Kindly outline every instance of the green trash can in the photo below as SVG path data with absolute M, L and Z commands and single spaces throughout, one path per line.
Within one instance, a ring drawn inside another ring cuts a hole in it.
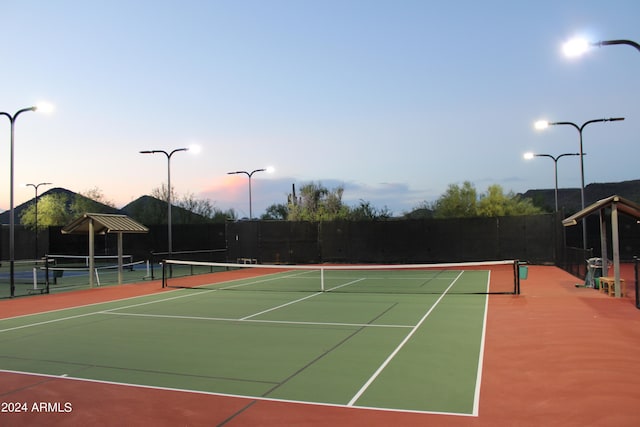
M 527 279 L 528 275 L 528 266 L 524 265 L 519 265 L 519 278 L 522 279 Z

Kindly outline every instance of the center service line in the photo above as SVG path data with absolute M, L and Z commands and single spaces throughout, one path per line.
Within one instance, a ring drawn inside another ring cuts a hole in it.
M 354 396 L 346 406 L 353 406 L 355 403 L 362 395 L 402 348 L 409 340 L 440 302 L 451 288 L 461 276 L 464 271 L 461 271 L 443 293 L 427 312 L 405 338 L 380 366 L 363 386 Z

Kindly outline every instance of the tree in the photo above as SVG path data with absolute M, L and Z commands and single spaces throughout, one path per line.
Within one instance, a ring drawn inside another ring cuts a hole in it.
M 233 220 L 237 218 L 236 212 L 232 209 L 225 211 L 223 211 L 215 207 L 214 203 L 207 199 L 196 199 L 192 193 L 188 193 L 180 197 L 179 197 L 175 203 L 176 206 L 193 215 L 186 215 L 185 221 L 182 223 L 198 222 L 223 222 L 227 220 Z M 207 220 L 203 221 L 201 219 Z
M 363 200 L 357 206 L 352 208 L 342 202 L 345 187 L 339 186 L 331 190 L 318 183 L 312 182 L 302 186 L 297 196 L 294 185 L 292 191 L 287 198 L 287 204 L 274 204 L 268 207 L 261 219 L 274 220 L 309 221 L 354 220 L 385 220 L 392 217 L 392 213 L 386 206 L 381 209 L 372 206 L 370 202 Z
M 371 205 L 369 201 L 360 200 L 360 204 L 356 207 L 351 209 L 349 216 L 349 219 L 354 220 L 384 220 L 389 219 L 392 215 L 391 211 L 386 207 L 379 209 Z
M 349 208 L 341 202 L 344 188 L 340 186 L 330 191 L 322 185 L 311 182 L 301 187 L 299 198 L 294 194 L 290 195 L 288 205 L 288 220 L 299 221 L 325 221 L 339 219 L 347 219 L 349 212 Z
M 498 185 L 490 185 L 486 194 L 481 197 L 477 206 L 478 216 L 492 217 L 534 214 L 543 213 L 542 209 L 534 205 L 531 199 L 519 197 L 512 192 L 504 194 L 503 189 Z
M 69 195 L 65 193 L 53 193 L 44 195 L 38 198 L 37 205 L 37 225 L 36 222 L 36 205 L 34 202 L 20 213 L 20 222 L 28 228 L 40 230 L 49 226 L 63 226 L 80 216 L 86 213 L 110 213 L 116 210 L 113 203 L 107 200 L 99 188 L 96 187 L 74 195 Z
M 266 220 L 287 220 L 289 213 L 288 206 L 284 204 L 273 204 L 267 207 L 265 214 L 261 215 L 261 219 Z
M 521 197 L 511 192 L 505 194 L 501 186 L 496 184 L 489 186 L 486 193 L 478 195 L 476 190 L 472 183 L 465 181 L 462 186 L 451 184 L 446 191 L 432 206 L 435 218 L 472 217 L 489 217 L 538 214 L 544 211 L 534 205 L 530 199 Z
M 169 198 L 169 192 L 167 187 L 164 183 L 159 187 L 154 188 L 151 192 L 151 196 L 161 201 L 168 202 Z M 172 205 L 176 201 L 177 197 L 176 196 L 174 187 L 172 186 L 170 194 L 171 196 Z
M 181 196 L 176 193 L 173 187 L 171 189 L 171 205 L 179 209 L 172 210 L 172 223 L 177 224 L 182 224 L 212 222 L 223 222 L 227 220 L 233 220 L 237 218 L 237 213 L 232 209 L 225 211 L 215 207 L 214 203 L 207 199 L 197 199 L 194 194 L 188 193 Z M 161 214 L 155 209 L 148 212 L 141 212 L 140 222 L 147 220 L 149 224 L 157 224 L 162 222 L 166 223 L 166 205 L 169 193 L 165 184 L 158 188 L 154 188 L 151 193 L 152 197 L 158 200 L 165 202 L 165 207 Z
M 447 190 L 435 203 L 433 207 L 435 218 L 466 217 L 472 217 L 477 216 L 477 193 L 475 188 L 471 182 L 465 181 L 461 187 L 456 184 L 450 184 Z
M 69 206 L 69 210 L 73 217 L 77 217 L 85 214 L 86 213 L 110 213 L 116 210 L 114 203 L 106 199 L 106 198 L 102 192 L 98 187 L 94 187 L 94 188 L 83 191 L 75 195 L 72 199 Z
M 21 212 L 20 218 L 20 222 L 27 228 L 40 230 L 52 226 L 61 226 L 65 225 L 73 220 L 74 216 L 70 209 L 70 200 L 66 194 L 58 193 L 54 193 L 42 196 L 38 200 L 38 207 L 37 225 L 36 222 L 36 204 L 34 203 Z

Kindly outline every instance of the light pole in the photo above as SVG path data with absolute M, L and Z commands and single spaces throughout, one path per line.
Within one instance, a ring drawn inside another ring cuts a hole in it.
M 595 46 L 618 45 L 628 45 L 633 47 L 640 51 L 640 44 L 630 40 L 609 40 L 605 41 L 599 41 L 591 44 Z
M 10 293 L 13 298 L 15 291 L 14 269 L 15 261 L 15 222 L 14 199 L 14 134 L 15 122 L 18 116 L 24 112 L 37 110 L 36 105 L 18 110 L 13 116 L 11 114 L 4 112 L 0 112 L 0 115 L 6 116 L 10 121 L 10 213 L 9 236 L 9 243 L 10 279 Z
M 34 188 L 35 192 L 35 196 L 34 200 L 35 206 L 35 258 L 37 261 L 38 255 L 38 199 L 38 188 L 43 185 L 51 185 L 52 183 L 47 182 L 43 182 L 38 184 L 25 184 L 25 186 L 30 186 Z
M 584 169 L 583 133 L 584 128 L 588 125 L 592 123 L 612 121 L 621 121 L 625 119 L 622 117 L 617 117 L 615 118 L 611 118 L 595 119 L 587 121 L 579 126 L 572 122 L 556 122 L 538 121 L 535 125 L 537 129 L 544 129 L 552 125 L 568 125 L 573 127 L 579 132 L 579 148 L 581 179 L 581 209 L 585 209 L 585 196 L 584 192 L 585 188 Z M 586 249 L 587 243 L 586 221 L 583 218 L 582 222 L 583 230 L 583 249 Z
M 228 172 L 228 174 L 245 174 L 248 176 L 249 186 L 249 208 L 250 212 L 249 219 L 251 220 L 253 219 L 252 214 L 252 199 L 251 180 L 252 176 L 257 172 L 261 172 L 266 171 L 268 170 L 263 168 L 262 169 L 258 169 L 254 170 L 250 173 L 246 171 L 240 171 Z
M 547 157 L 551 158 L 554 162 L 555 180 L 555 211 L 558 212 L 558 165 L 557 163 L 560 158 L 567 156 L 579 156 L 581 153 L 566 153 L 556 156 L 548 154 L 537 154 L 529 152 L 524 154 L 524 158 L 529 160 L 535 157 Z
M 177 152 L 184 151 L 188 151 L 188 148 L 179 148 L 175 149 L 169 153 L 163 150 L 144 150 L 139 152 L 142 154 L 154 154 L 159 153 L 164 154 L 167 158 L 167 187 L 167 199 L 168 209 L 167 213 L 168 227 L 168 255 L 170 256 L 172 252 L 172 230 L 171 207 L 171 193 L 170 162 L 172 155 Z
M 575 38 L 570 40 L 563 45 L 563 50 L 566 55 L 572 57 L 578 56 L 586 52 L 590 47 L 595 46 L 602 47 L 600 46 L 617 45 L 628 45 L 633 47 L 640 51 L 640 44 L 634 41 L 628 40 L 610 40 L 594 42 L 588 42 L 587 40 L 580 38 Z

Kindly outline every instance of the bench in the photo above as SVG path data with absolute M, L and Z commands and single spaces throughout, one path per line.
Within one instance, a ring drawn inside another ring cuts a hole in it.
M 615 296 L 615 277 L 599 277 L 600 285 L 600 292 L 606 292 L 610 296 Z M 621 288 L 621 296 L 626 296 L 626 285 L 625 280 L 621 278 L 620 280 Z

